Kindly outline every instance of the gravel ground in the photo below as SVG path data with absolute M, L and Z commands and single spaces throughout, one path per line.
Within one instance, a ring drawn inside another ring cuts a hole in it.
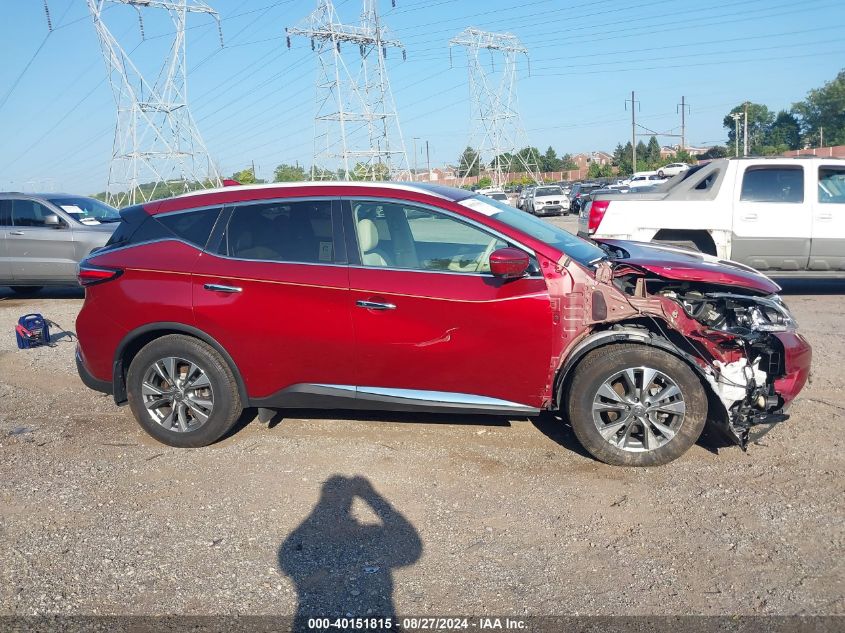
M 564 424 L 551 415 L 535 420 L 461 416 L 355 415 L 335 419 L 316 412 L 294 412 L 272 428 L 249 422 L 211 448 L 181 451 L 158 444 L 139 429 L 128 410 L 85 388 L 75 374 L 72 341 L 60 341 L 55 348 L 17 351 L 12 333 L 18 315 L 38 310 L 70 330 L 83 299 L 77 290 L 50 291 L 22 299 L 0 288 L 0 293 L 0 406 L 0 614 L 294 614 L 323 604 L 335 612 L 421 614 L 845 614 L 843 595 L 843 424 L 845 413 L 842 372 L 845 282 L 788 283 L 786 297 L 816 352 L 812 380 L 791 411 L 794 416 L 745 452 L 705 438 L 677 462 L 651 470 L 608 467 L 586 456 Z

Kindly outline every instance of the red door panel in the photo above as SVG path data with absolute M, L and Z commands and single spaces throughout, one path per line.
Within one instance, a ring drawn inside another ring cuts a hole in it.
M 297 383 L 349 384 L 352 373 L 352 329 L 347 267 L 338 265 L 305 264 L 236 260 L 203 253 L 198 260 L 193 278 L 193 297 L 197 326 L 212 336 L 230 353 L 241 372 L 250 398 L 262 398 Z M 206 283 L 240 288 L 239 292 L 229 293 L 206 289 Z
M 552 312 L 545 282 L 540 276 L 506 281 L 487 275 L 460 274 L 351 267 L 349 271 L 352 300 L 390 304 L 395 308 L 378 310 L 354 306 L 352 319 L 355 335 L 356 385 L 361 386 L 455 392 L 497 398 L 540 408 L 549 371 L 552 329 Z

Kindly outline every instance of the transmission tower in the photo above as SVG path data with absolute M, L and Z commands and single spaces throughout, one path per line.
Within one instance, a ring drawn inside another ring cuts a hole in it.
M 331 0 L 318 0 L 316 9 L 296 27 L 286 28 L 287 44 L 290 49 L 292 36 L 308 37 L 318 58 L 313 166 L 311 172 L 312 180 L 335 176 L 326 166 L 339 164 L 338 174 L 345 180 L 368 180 L 407 179 L 410 175 L 409 166 L 386 66 L 386 60 L 389 48 L 400 49 L 405 60 L 405 49 L 400 41 L 387 38 L 385 28 L 380 24 L 376 0 L 364 0 L 359 25 L 341 24 Z
M 220 178 L 188 108 L 185 34 L 186 20 L 189 13 L 207 14 L 216 20 L 222 45 L 222 35 L 218 13 L 200 0 L 87 0 L 107 67 L 107 74 L 117 107 L 117 119 L 107 187 L 107 200 L 115 206 L 140 203 L 161 196 L 164 191 L 178 193 L 195 188 L 220 185 Z M 137 11 L 142 40 L 144 36 L 143 12 L 149 9 L 160 9 L 167 12 L 174 28 L 172 42 L 154 80 L 150 81 L 119 42 L 103 19 L 104 11 L 109 5 L 129 5 Z
M 528 59 L 528 51 L 513 34 L 488 32 L 470 27 L 449 41 L 451 55 L 452 46 L 465 47 L 467 55 L 471 104 L 471 129 L 469 146 L 477 152 L 470 165 L 460 165 L 464 173 L 462 185 L 468 174 L 478 163 L 480 173 L 487 172 L 496 186 L 503 185 L 507 172 L 518 166 L 522 167 L 534 181 L 540 182 L 536 156 L 526 156 L 517 152 L 525 142 L 526 136 L 519 117 L 516 93 L 516 69 L 518 57 L 523 54 Z M 483 58 L 485 51 L 489 52 L 489 69 Z M 497 57 L 501 61 L 498 72 L 495 64 Z

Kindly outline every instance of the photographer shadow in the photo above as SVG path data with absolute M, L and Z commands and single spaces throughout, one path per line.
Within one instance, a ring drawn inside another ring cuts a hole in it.
M 395 568 L 411 565 L 419 559 L 423 548 L 419 535 L 411 523 L 374 489 L 365 477 L 347 478 L 336 474 L 323 483 L 320 499 L 307 518 L 285 539 L 278 551 L 279 567 L 296 585 L 298 604 L 293 625 L 293 631 L 308 630 L 308 618 L 367 617 L 391 618 L 395 628 L 396 616 L 393 600 L 393 582 L 392 573 Z M 377 519 L 378 523 L 361 522 L 354 515 L 353 503 L 356 498 L 363 502 Z

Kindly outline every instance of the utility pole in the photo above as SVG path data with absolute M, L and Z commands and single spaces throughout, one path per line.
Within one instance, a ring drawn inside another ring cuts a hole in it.
M 252 169 L 252 173 L 253 179 L 257 181 L 257 177 L 254 160 L 252 160 L 251 163 Z
M 432 174 L 431 173 L 431 168 L 429 150 L 429 143 L 427 139 L 426 142 L 426 156 L 428 175 L 428 180 L 430 183 Z
M 819 133 L 819 146 L 820 148 L 824 147 L 823 136 L 823 126 L 820 126 Z
M 413 147 L 414 158 L 413 163 L 413 172 L 412 181 L 416 181 L 417 175 L 417 148 L 416 141 L 419 140 L 419 137 L 412 137 Z
M 747 100 L 744 104 L 744 115 L 743 138 L 744 136 L 743 145 L 743 156 L 748 157 L 748 107 L 749 103 Z
M 637 145 L 636 119 L 635 115 L 637 103 L 638 103 L 635 98 L 635 93 L 632 89 L 631 96 L 631 113 L 632 135 L 632 173 L 637 172 L 637 166 L 636 143 Z M 625 105 L 627 109 L 628 100 L 626 100 Z
M 735 157 L 739 157 L 739 121 L 743 116 L 739 113 L 734 113 L 729 116 L 734 119 L 735 123 Z
M 685 98 L 683 95 L 681 98 L 681 103 L 679 104 L 681 116 L 681 141 L 680 150 L 684 151 L 686 147 L 685 122 L 685 116 L 687 109 L 690 105 L 685 102 Z

